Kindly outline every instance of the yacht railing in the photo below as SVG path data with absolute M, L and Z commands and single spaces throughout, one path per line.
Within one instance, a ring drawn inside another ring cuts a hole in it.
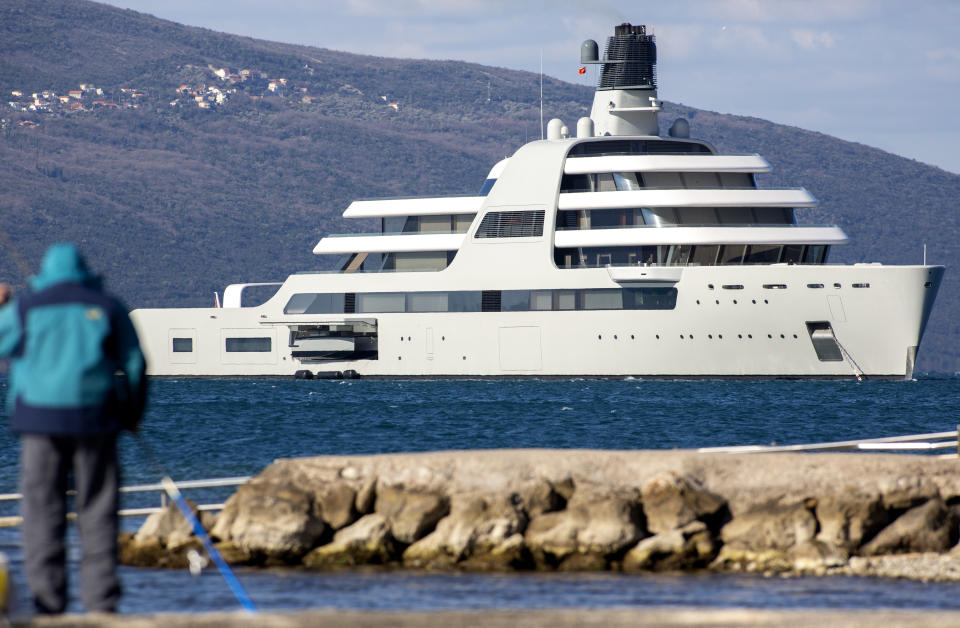
M 479 195 L 475 193 L 463 193 L 459 194 L 444 194 L 440 196 L 425 196 L 421 195 L 407 196 L 381 197 L 374 197 L 355 199 L 351 202 L 389 201 L 410 200 L 419 200 L 441 198 L 463 198 L 478 197 Z
M 560 190 L 560 194 L 571 194 L 605 192 L 634 192 L 647 190 L 666 191 L 687 191 L 696 190 L 719 191 L 735 190 L 740 191 L 786 191 L 807 190 L 803 187 L 778 187 L 772 188 L 748 186 L 733 186 L 687 187 L 665 186 L 655 186 L 639 185 L 628 189 L 604 190 L 596 190 L 577 188 L 565 188 Z
M 325 238 L 339 238 L 362 237 L 400 236 L 414 236 L 437 235 L 444 235 L 465 234 L 465 231 L 459 231 L 446 230 L 442 231 L 424 231 L 402 232 L 392 232 L 351 233 L 337 234 L 330 234 L 323 237 Z
M 574 226 L 556 226 L 555 231 L 583 231 L 617 229 L 654 228 L 739 228 L 839 228 L 837 224 L 807 224 L 785 223 L 690 223 L 672 224 L 656 225 L 652 224 L 608 225 L 585 228 Z

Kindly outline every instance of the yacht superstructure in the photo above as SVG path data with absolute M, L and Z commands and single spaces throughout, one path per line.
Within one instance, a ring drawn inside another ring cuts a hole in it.
M 364 200 L 350 204 L 344 217 L 380 219 L 380 234 L 324 237 L 313 253 L 343 256 L 335 272 L 294 273 L 261 306 L 243 307 L 244 283 L 226 288 L 222 308 L 142 309 L 132 312 L 153 376 L 234 376 L 355 374 L 362 376 L 441 376 L 912 377 L 917 350 L 944 271 L 942 266 L 826 265 L 830 247 L 848 243 L 838 226 L 798 226 L 793 210 L 817 205 L 806 189 L 758 189 L 755 176 L 771 170 L 760 155 L 720 155 L 706 142 L 690 138 L 686 121 L 676 120 L 666 137 L 659 135 L 655 40 L 643 26 L 618 25 L 600 60 L 596 42 L 583 42 L 581 62 L 600 64 L 600 77 L 590 117 L 577 121 L 575 136 L 558 120 L 549 121 L 546 140 L 530 142 L 493 167 L 477 196 Z

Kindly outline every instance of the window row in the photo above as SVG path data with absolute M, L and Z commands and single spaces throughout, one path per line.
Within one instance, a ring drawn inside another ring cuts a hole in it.
M 268 353 L 272 351 L 272 337 L 229 337 L 225 339 L 225 351 L 229 353 L 241 353 L 252 352 L 259 353 L 264 352 Z M 192 353 L 194 350 L 192 337 L 172 337 L 172 353 Z
M 342 257 L 336 267 L 342 273 L 364 272 L 398 272 L 437 271 L 444 270 L 453 261 L 457 251 L 420 251 L 416 252 L 362 253 L 349 254 Z
M 668 287 L 585 289 L 575 290 L 514 290 L 368 293 L 299 293 L 292 296 L 284 308 L 284 314 L 400 313 L 409 312 L 501 312 L 599 310 L 668 310 L 676 307 L 677 289 Z
M 465 233 L 469 228 L 476 214 L 443 214 L 445 215 L 403 216 L 381 218 L 381 232 L 385 234 L 408 233 Z
M 793 208 L 759 207 L 727 207 L 721 208 L 703 207 L 664 208 L 635 208 L 579 210 L 561 210 L 557 212 L 556 230 L 579 230 L 621 228 L 644 226 L 662 227 L 686 225 L 691 226 L 716 225 L 796 225 Z
M 666 189 L 751 189 L 756 187 L 755 180 L 751 173 L 683 172 L 613 172 L 611 173 L 579 174 L 565 174 L 561 181 L 560 193 L 620 191 L 636 190 L 645 188 Z
M 768 264 L 780 263 L 793 264 L 825 264 L 829 246 L 820 245 L 660 245 L 656 246 L 625 246 L 562 248 L 554 248 L 554 259 L 558 268 L 565 269 L 633 265 L 658 265 L 662 266 Z
M 638 140 L 614 140 L 606 138 L 599 140 L 578 142 L 570 151 L 569 156 L 633 155 L 642 154 L 713 154 L 710 148 L 704 144 L 694 141 L 683 141 L 670 139 Z

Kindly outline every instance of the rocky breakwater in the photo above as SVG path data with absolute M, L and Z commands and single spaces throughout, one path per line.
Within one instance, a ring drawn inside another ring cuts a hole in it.
M 849 573 L 960 580 L 960 551 L 957 547 L 960 518 L 960 461 L 918 456 L 858 454 L 704 454 L 684 451 L 494 450 L 363 456 L 329 456 L 276 461 L 230 496 L 221 514 L 204 522 L 228 562 L 247 565 L 300 565 L 321 569 L 376 565 L 439 570 L 712 570 L 805 573 Z M 122 558 L 127 564 L 174 566 L 186 564 L 186 551 L 200 546 L 178 514 L 172 510 L 150 517 L 138 533 L 121 538 Z

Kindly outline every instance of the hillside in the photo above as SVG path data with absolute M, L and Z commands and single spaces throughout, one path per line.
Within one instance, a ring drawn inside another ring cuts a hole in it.
M 0 227 L 32 266 L 49 242 L 60 239 L 78 240 L 113 287 L 133 306 L 209 305 L 215 292 L 231 282 L 282 280 L 288 273 L 324 264 L 309 252 L 323 233 L 373 230 L 371 223 L 341 220 L 340 213 L 356 197 L 475 192 L 490 166 L 539 133 L 539 78 L 534 74 L 459 62 L 388 59 L 262 41 L 185 26 L 83 0 L 0 0 L 0 190 Z M 960 370 L 960 325 L 949 315 L 960 306 L 960 251 L 952 239 L 957 230 L 954 204 L 960 193 L 960 176 L 862 145 L 753 118 L 728 116 L 667 102 L 663 129 L 679 114 L 691 120 L 693 136 L 707 139 L 723 151 L 761 153 L 775 168 L 760 185 L 806 186 L 823 204 L 800 215 L 804 222 L 840 224 L 851 237 L 852 245 L 835 249 L 833 261 L 919 262 L 926 242 L 929 262 L 947 264 L 948 272 L 921 351 L 920 369 L 954 372 Z M 593 90 L 547 78 L 544 85 L 546 114 L 573 124 L 589 107 Z M 0 274 L 22 284 L 14 254 L 0 254 Z

